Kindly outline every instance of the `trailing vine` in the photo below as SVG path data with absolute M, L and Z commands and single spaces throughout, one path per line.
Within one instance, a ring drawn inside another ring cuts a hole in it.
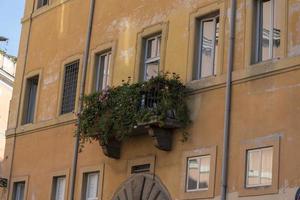
M 78 126 L 82 146 L 87 141 L 97 140 L 103 145 L 108 144 L 110 140 L 115 139 L 121 141 L 125 138 L 131 136 L 134 129 L 142 123 L 146 123 L 152 121 L 156 121 L 159 127 L 164 127 L 166 119 L 171 118 L 177 122 L 183 130 L 190 122 L 187 106 L 185 100 L 185 87 L 180 80 L 179 75 L 175 74 L 163 73 L 155 77 L 154 77 L 147 81 L 136 83 L 130 83 L 130 79 L 119 86 L 109 88 L 106 90 L 101 92 L 93 93 L 84 97 L 84 104 L 82 112 L 79 114 L 80 122 Z M 183 131 L 183 138 L 186 139 L 186 133 Z

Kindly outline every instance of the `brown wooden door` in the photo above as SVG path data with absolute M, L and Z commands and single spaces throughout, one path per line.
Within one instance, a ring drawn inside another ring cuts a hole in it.
M 132 176 L 129 179 L 123 183 L 115 194 L 113 198 L 113 200 L 171 200 L 170 196 L 167 190 L 162 184 L 158 178 L 153 175 L 149 174 L 136 174 Z

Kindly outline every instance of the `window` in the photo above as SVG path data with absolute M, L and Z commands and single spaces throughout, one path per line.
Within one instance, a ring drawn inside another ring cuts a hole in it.
M 279 56 L 279 52 L 278 50 L 280 46 L 281 40 L 281 31 L 279 27 L 279 20 L 281 16 L 278 14 L 281 12 L 279 7 L 277 4 L 277 0 L 257 0 L 255 7 L 255 15 L 254 19 L 256 23 L 254 29 L 254 39 L 253 44 L 255 44 L 255 48 L 254 59 L 253 57 L 255 63 L 271 59 Z
M 98 200 L 98 190 L 99 176 L 99 172 L 94 172 L 90 173 L 85 173 L 84 176 L 84 186 L 83 190 L 84 192 L 82 193 L 83 195 L 82 199 L 87 200 Z
M 38 0 L 37 4 L 37 8 L 40 8 L 48 4 L 48 0 Z
M 64 200 L 65 194 L 65 190 L 66 178 L 65 176 L 62 176 L 58 177 L 54 177 L 53 180 L 52 198 L 52 200 Z
M 79 61 L 75 61 L 75 62 L 68 64 L 65 66 L 64 83 L 63 88 L 63 92 L 61 108 L 61 114 L 69 113 L 73 111 L 74 111 L 76 99 L 77 84 L 78 78 L 79 65 Z
M 136 165 L 131 167 L 131 174 L 138 173 L 146 173 L 150 172 L 150 164 L 144 164 L 140 165 Z
M 151 37 L 145 39 L 145 50 L 144 48 L 145 56 L 143 66 L 142 75 L 142 79 L 144 80 L 148 80 L 152 77 L 154 77 L 158 75 L 160 68 L 160 59 L 161 39 L 161 34 L 158 34 L 158 35 Z
M 109 84 L 110 80 L 108 79 L 110 79 L 109 74 L 110 76 L 111 55 L 111 50 L 108 51 L 100 54 L 96 56 L 96 61 L 95 80 L 95 91 L 100 91 L 106 89 Z
M 265 148 L 250 150 L 247 151 L 247 168 L 246 187 L 250 187 L 267 186 L 272 185 L 272 176 L 273 156 L 273 149 L 274 148 L 270 147 L 269 148 Z
M 23 200 L 25 199 L 24 194 L 25 196 L 25 181 L 20 181 L 22 182 L 15 182 L 13 186 L 13 194 L 12 199 L 15 200 Z
M 195 157 L 188 158 L 187 174 L 186 189 L 187 192 L 193 191 L 204 190 L 208 190 L 209 185 L 210 171 L 210 157 L 208 154 L 207 156 L 203 156 Z
M 197 19 L 197 39 L 198 43 L 196 46 L 196 63 L 195 67 L 196 67 L 193 78 L 196 80 L 202 78 L 214 75 L 216 74 L 216 68 L 218 56 L 219 36 L 219 14 L 215 13 L 202 18 Z
M 24 100 L 23 117 L 22 124 L 24 124 L 33 123 L 35 111 L 36 101 L 37 92 L 39 79 L 39 77 L 38 75 L 27 79 L 26 83 L 25 96 Z

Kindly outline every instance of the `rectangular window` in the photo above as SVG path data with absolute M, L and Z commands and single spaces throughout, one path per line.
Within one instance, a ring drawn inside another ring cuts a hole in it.
M 139 165 L 135 165 L 131 167 L 131 174 L 138 173 L 146 173 L 150 172 L 150 164 L 143 164 Z
M 21 181 L 23 182 L 15 182 L 13 185 L 13 194 L 12 199 L 15 200 L 24 200 L 25 198 L 25 181 Z
M 256 20 L 254 31 L 254 39 L 253 43 L 255 44 L 255 48 L 254 61 L 255 63 L 275 58 L 279 56 L 279 52 L 278 50 L 280 46 L 281 31 L 279 25 L 279 21 L 280 17 L 279 13 L 281 13 L 279 6 L 277 4 L 277 0 L 257 0 L 255 11 L 255 15 L 254 19 Z
M 273 156 L 273 147 L 267 147 L 269 148 L 265 148 L 250 150 L 247 151 L 247 167 L 246 182 L 246 186 L 247 188 L 252 187 L 267 186 L 272 185 L 272 176 Z
M 78 79 L 79 65 L 79 61 L 75 61 L 75 62 L 68 64 L 65 67 L 64 81 L 63 90 L 62 101 L 61 110 L 61 114 L 69 113 L 73 111 L 74 111 L 76 99 L 77 83 Z
M 65 176 L 62 176 L 58 177 L 54 177 L 53 180 L 52 198 L 52 200 L 64 200 L 65 194 L 65 190 L 66 178 Z
M 194 73 L 194 78 L 195 80 L 214 75 L 216 75 L 216 68 L 218 56 L 219 36 L 219 13 L 215 13 L 202 18 L 197 19 L 197 40 L 198 42 L 196 46 L 196 66 L 195 64 L 196 69 Z
M 82 199 L 87 200 L 98 200 L 98 190 L 99 176 L 99 172 L 94 172 L 90 173 L 85 173 L 84 176 L 84 182 L 83 187 L 84 185 L 83 191 L 83 195 Z
M 152 77 L 154 77 L 158 75 L 160 66 L 160 60 L 161 38 L 161 34 L 158 34 L 158 35 L 148 38 L 145 39 L 145 45 L 144 49 L 145 55 L 143 66 L 143 71 L 142 69 L 143 75 L 143 80 L 148 80 Z
M 188 158 L 187 174 L 186 187 L 186 191 L 189 192 L 197 191 L 202 190 L 208 190 L 210 173 L 210 164 L 211 156 L 207 155 L 205 156 L 192 157 Z
M 95 91 L 98 92 L 107 88 L 109 84 L 110 80 L 109 81 L 111 59 L 111 50 L 108 51 L 100 54 L 96 56 L 96 60 L 95 79 Z
M 38 88 L 39 77 L 38 75 L 27 79 L 26 84 L 25 95 L 24 102 L 23 117 L 22 124 L 24 124 L 33 123 L 35 111 L 36 103 L 37 90 Z
M 40 8 L 46 5 L 48 5 L 48 0 L 38 0 L 37 4 L 37 8 Z

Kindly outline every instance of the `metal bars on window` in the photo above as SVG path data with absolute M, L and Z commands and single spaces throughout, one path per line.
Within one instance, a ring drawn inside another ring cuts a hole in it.
M 61 114 L 69 113 L 70 112 L 74 111 L 76 99 L 77 83 L 78 79 L 79 65 L 79 61 L 75 61 L 75 62 L 68 64 L 65 67 L 64 82 L 63 87 L 63 91 L 61 109 Z
M 198 34 L 197 57 L 196 69 L 195 72 L 194 79 L 198 79 L 214 75 L 216 74 L 216 69 L 218 54 L 219 31 L 219 17 L 218 13 L 216 13 L 204 18 L 198 19 L 197 22 L 198 26 L 198 30 L 199 36 Z

